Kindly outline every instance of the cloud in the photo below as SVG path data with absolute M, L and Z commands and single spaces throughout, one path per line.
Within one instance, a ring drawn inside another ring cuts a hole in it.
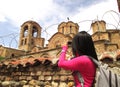
M 14 33 L 19 33 L 21 26 L 25 21 L 32 20 L 37 22 L 42 28 L 42 37 L 44 37 L 47 41 L 56 31 L 57 33 L 57 25 L 64 21 L 68 21 L 67 18 L 68 16 L 70 19 L 70 20 L 76 23 L 79 23 L 80 27 L 80 30 L 86 30 L 90 29 L 90 25 L 92 21 L 85 21 L 83 20 L 90 20 L 99 19 L 101 20 L 103 15 L 106 11 L 111 10 L 117 11 L 117 5 L 115 0 L 0 0 L 0 36 L 5 34 Z M 110 22 L 113 24 L 113 22 L 115 23 L 117 22 L 113 20 L 115 19 L 108 13 L 106 13 L 103 18 L 105 21 Z M 115 18 L 118 22 L 118 17 L 117 15 L 112 13 L 115 17 Z M 44 31 L 47 30 L 47 33 Z M 82 21 L 83 21 L 85 22 L 79 22 Z M 110 17 L 107 16 L 110 15 Z M 48 32 L 48 36 L 47 34 Z M 8 40 L 7 38 L 6 40 Z
M 40 20 L 38 19 L 44 20 L 49 13 L 50 11 L 50 14 L 52 10 L 51 7 L 54 8 L 52 5 L 51 0 L 47 0 L 47 3 L 45 0 L 39 1 L 41 0 L 10 0 L 12 1 L 6 0 L 1 0 L 0 7 L 0 11 L 4 14 L 5 18 L 6 16 L 12 20 L 16 22 L 13 23 L 16 25 L 20 25 L 24 21 L 32 19 L 35 20 Z
M 8 22 L 11 20 L 8 19 L 4 19 L 7 21 L 1 22 L 0 23 L 0 36 L 3 35 L 11 34 L 9 33 L 12 32 L 17 33 L 19 31 L 18 27 L 13 26 L 11 23 L 12 22 Z
M 60 9 L 67 11 L 65 12 L 70 12 L 70 14 L 71 14 L 75 13 L 79 11 L 79 8 L 87 8 L 92 5 L 96 5 L 95 4 L 105 1 L 104 2 L 108 0 L 68 0 L 70 1 L 66 0 L 54 0 L 52 1 L 60 7 L 58 8 L 62 8 Z
M 4 19 L 7 21 L 1 22 L 0 23 L 0 45 L 3 45 L 4 46 L 17 48 L 19 35 L 19 28 L 14 26 L 13 27 L 13 23 L 12 25 L 10 21 L 12 21 L 6 18 Z
M 81 9 L 81 11 L 73 16 L 71 19 L 72 20 L 77 23 L 79 23 L 80 29 L 81 30 L 89 30 L 91 26 L 90 26 L 92 22 L 96 21 L 97 20 L 103 20 L 107 22 L 105 23 L 109 23 L 112 24 L 116 26 L 117 23 L 115 21 L 116 18 L 117 22 L 120 20 L 117 14 L 112 11 L 118 12 L 117 5 L 116 1 L 108 0 L 105 2 L 97 3 L 97 4 L 89 6 L 89 7 L 85 9 Z M 110 26 L 114 29 L 116 27 Z M 114 7 L 111 6 L 114 4 Z M 107 27 L 109 30 L 108 26 Z M 114 18 L 115 16 L 115 20 Z

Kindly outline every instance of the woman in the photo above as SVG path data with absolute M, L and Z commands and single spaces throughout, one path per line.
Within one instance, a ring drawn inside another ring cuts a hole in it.
M 95 59 L 98 60 L 97 57 L 95 50 L 94 44 L 92 40 L 91 35 L 84 31 L 82 31 L 80 32 L 74 36 L 73 40 L 72 41 L 72 52 L 74 57 L 70 60 L 67 60 L 65 59 L 67 50 L 68 49 L 67 45 L 62 46 L 62 51 L 59 59 L 58 66 L 67 70 L 77 71 L 80 73 L 84 80 L 84 87 L 92 87 L 92 84 L 94 80 L 96 72 L 96 67 L 95 65 L 89 57 L 90 56 Z M 75 86 L 78 87 L 82 87 L 80 81 L 79 83 L 78 76 L 76 75 L 74 75 Z

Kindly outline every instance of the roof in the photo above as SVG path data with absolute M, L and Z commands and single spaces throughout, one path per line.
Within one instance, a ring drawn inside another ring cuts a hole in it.
M 25 25 L 26 23 L 35 24 L 39 26 L 41 29 L 41 27 L 36 21 L 31 20 L 24 22 L 21 26 L 21 27 Z
M 5 66 L 11 67 L 15 67 L 20 66 L 20 65 L 24 67 L 38 64 L 38 65 L 42 64 L 46 66 L 47 65 L 56 65 L 58 60 L 57 58 L 45 58 L 39 57 L 41 58 L 25 58 L 15 59 L 11 59 L 6 61 L 6 60 L 1 61 L 0 63 L 0 67 Z

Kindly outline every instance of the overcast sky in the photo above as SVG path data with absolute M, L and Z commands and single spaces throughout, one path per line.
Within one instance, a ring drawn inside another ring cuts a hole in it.
M 31 20 L 36 21 L 42 28 L 42 35 L 41 37 L 45 38 L 47 40 L 55 33 L 57 32 L 57 26 L 62 22 L 68 22 L 67 17 L 69 17 L 69 20 L 79 24 L 80 28 L 79 30 L 86 30 L 86 31 L 90 30 L 90 25 L 93 21 L 98 20 L 105 20 L 108 25 L 107 24 L 107 28 L 114 29 L 119 27 L 118 24 L 119 20 L 119 15 L 117 3 L 117 0 L 0 0 L 0 44 L 4 46 L 17 48 L 19 39 L 20 28 L 22 24 L 26 21 Z M 46 29 L 47 32 L 43 31 Z M 48 32 L 48 36 L 47 34 Z

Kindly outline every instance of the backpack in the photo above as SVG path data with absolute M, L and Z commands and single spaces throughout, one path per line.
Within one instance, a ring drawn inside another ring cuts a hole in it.
M 120 87 L 120 76 L 116 74 L 108 69 L 108 65 L 106 64 L 102 65 L 100 62 L 93 58 L 89 56 L 90 59 L 94 62 L 97 67 L 97 69 L 95 79 L 93 83 L 93 87 Z M 84 79 L 83 79 L 81 75 L 80 77 L 80 72 L 78 75 L 77 73 L 80 83 L 82 81 L 82 83 Z M 80 80 L 81 78 L 82 80 Z M 83 85 L 82 87 L 84 87 Z

